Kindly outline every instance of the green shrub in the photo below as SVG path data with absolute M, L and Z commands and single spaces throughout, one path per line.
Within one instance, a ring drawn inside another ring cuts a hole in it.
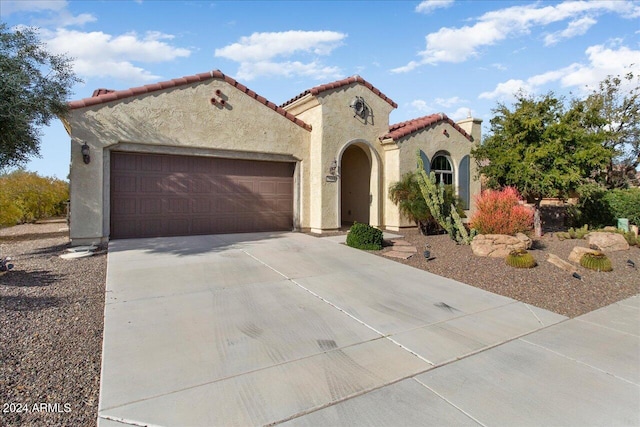
M 628 218 L 631 224 L 640 225 L 640 188 L 619 189 L 609 190 L 597 184 L 588 184 L 582 186 L 578 189 L 579 201 L 575 209 L 570 212 L 573 223 L 589 224 L 593 228 L 601 228 L 605 226 L 617 225 L 617 218 Z
M 614 220 L 618 218 L 628 218 L 630 223 L 633 224 L 640 225 L 640 188 L 630 188 L 628 189 L 617 189 L 608 191 L 604 196 L 604 201 L 608 206 Z M 612 225 L 617 225 L 616 223 L 612 222 Z
M 349 231 L 346 241 L 347 245 L 355 248 L 367 250 L 381 250 L 383 241 L 383 232 L 380 230 L 369 225 L 355 222 Z
M 507 265 L 517 268 L 534 268 L 537 264 L 532 255 L 525 250 L 521 249 L 518 250 L 511 251 L 505 260 Z
M 577 228 L 570 227 L 567 232 L 560 232 L 555 234 L 559 240 L 572 239 L 583 239 L 589 232 L 588 226 L 586 223 L 582 228 Z
M 33 221 L 45 218 L 64 215 L 69 194 L 68 183 L 58 179 L 40 176 L 36 173 L 19 170 L 6 175 L 0 175 L 0 226 L 9 226 Z
M 584 267 L 595 271 L 602 272 L 608 272 L 612 271 L 612 267 L 611 262 L 607 256 L 603 252 L 590 253 L 588 252 L 583 255 L 580 260 L 580 265 Z

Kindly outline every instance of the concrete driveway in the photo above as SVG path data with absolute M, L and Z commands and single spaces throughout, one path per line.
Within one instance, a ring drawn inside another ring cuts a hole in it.
M 320 238 L 298 233 L 263 233 L 112 241 L 109 246 L 102 374 L 98 425 L 104 427 L 129 425 L 188 426 L 215 426 L 284 424 L 299 425 L 640 425 L 640 300 L 638 296 L 571 321 L 559 315 Z

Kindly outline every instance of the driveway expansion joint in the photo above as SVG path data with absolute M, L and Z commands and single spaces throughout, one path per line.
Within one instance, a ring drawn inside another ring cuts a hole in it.
M 382 338 L 390 341 L 404 350 L 410 353 L 421 360 L 433 366 L 436 364 L 427 359 L 410 349 L 395 340 L 389 335 L 382 332 L 358 318 L 354 316 L 335 304 L 320 295 L 305 287 L 291 278 L 249 253 L 245 251 L 245 253 L 272 270 L 281 275 L 287 280 L 334 308 L 343 313 L 352 319 L 376 333 Z
M 521 338 L 520 341 L 542 349 L 549 352 L 573 362 L 587 367 L 605 374 L 613 377 L 617 379 L 636 386 L 640 388 L 640 384 L 626 379 L 610 372 L 597 367 L 575 358 L 570 357 L 562 353 L 539 344 L 534 343 Z

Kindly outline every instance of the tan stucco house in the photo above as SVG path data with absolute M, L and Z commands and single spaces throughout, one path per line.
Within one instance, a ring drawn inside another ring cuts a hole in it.
M 399 214 L 398 209 L 388 198 L 389 185 L 417 167 L 416 154 L 419 150 L 426 167 L 436 172 L 438 179 L 454 185 L 469 209 L 473 209 L 473 195 L 481 190 L 476 179 L 475 162 L 470 161 L 469 152 L 480 139 L 481 120 L 469 118 L 456 123 L 441 113 L 389 125 L 389 114 L 398 105 L 361 77 L 355 76 L 312 88 L 278 106 L 218 70 L 126 90 L 96 90 L 92 97 L 70 102 L 71 112 L 63 122 L 71 138 L 71 174 L 70 236 L 73 244 L 95 243 L 120 238 L 306 229 L 319 233 L 339 228 L 343 224 L 356 221 L 391 230 L 414 226 Z

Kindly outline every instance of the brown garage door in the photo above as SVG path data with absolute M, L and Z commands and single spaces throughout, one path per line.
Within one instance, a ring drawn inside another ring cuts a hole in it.
M 291 230 L 293 226 L 293 179 L 294 163 L 241 160 L 201 157 L 111 152 L 111 238 L 153 237 L 243 232 Z

